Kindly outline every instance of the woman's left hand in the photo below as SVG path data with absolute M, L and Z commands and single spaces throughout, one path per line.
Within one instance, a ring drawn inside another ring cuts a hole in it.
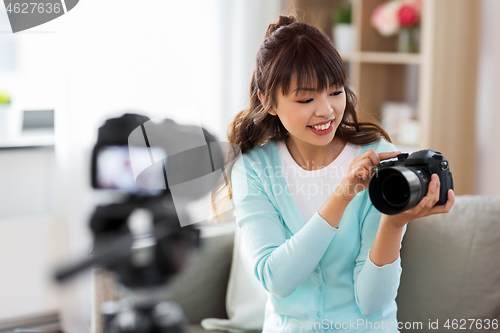
M 414 207 L 404 212 L 394 215 L 390 215 L 382 214 L 382 218 L 387 222 L 389 222 L 399 227 L 402 227 L 412 220 L 423 217 L 435 214 L 448 213 L 454 204 L 455 198 L 453 190 L 449 190 L 447 195 L 448 199 L 445 205 L 434 205 L 439 201 L 440 191 L 440 181 L 437 174 L 433 174 L 430 181 L 427 195 Z

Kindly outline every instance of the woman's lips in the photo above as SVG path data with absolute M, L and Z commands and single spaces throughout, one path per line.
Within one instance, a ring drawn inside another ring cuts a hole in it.
M 318 130 L 311 126 L 307 126 L 314 134 L 319 135 L 325 135 L 329 133 L 333 130 L 333 120 L 331 121 L 332 123 L 328 128 L 323 130 Z
M 307 125 L 310 126 L 319 126 L 325 124 L 326 124 L 335 120 L 335 118 L 322 122 L 312 125 Z

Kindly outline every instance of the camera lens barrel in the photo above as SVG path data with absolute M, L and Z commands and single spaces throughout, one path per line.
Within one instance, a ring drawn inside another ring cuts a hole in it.
M 374 206 L 381 212 L 387 215 L 394 215 L 409 209 L 417 205 L 426 194 L 430 176 L 419 170 L 413 170 L 410 168 L 398 166 L 392 166 L 379 170 L 372 178 L 369 187 L 369 192 L 370 198 Z

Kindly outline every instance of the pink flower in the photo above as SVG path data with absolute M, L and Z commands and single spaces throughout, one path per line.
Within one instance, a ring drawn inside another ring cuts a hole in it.
M 374 11 L 371 17 L 371 23 L 379 32 L 381 34 L 385 36 L 395 35 L 399 30 L 399 22 L 397 13 L 398 13 L 400 5 L 400 1 L 391 1 L 382 4 L 377 7 Z
M 403 27 L 411 27 L 416 24 L 419 20 L 419 14 L 416 9 L 415 7 L 410 4 L 403 4 L 400 8 L 398 12 L 398 16 L 399 24 Z
M 401 27 L 407 28 L 415 25 L 419 23 L 422 3 L 422 0 L 394 0 L 383 3 L 377 7 L 372 14 L 371 19 L 371 23 L 378 31 L 382 36 L 389 36 L 397 34 Z

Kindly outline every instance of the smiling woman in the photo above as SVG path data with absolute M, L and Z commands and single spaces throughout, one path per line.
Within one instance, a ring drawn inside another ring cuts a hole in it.
M 399 261 L 384 256 L 379 268 L 368 256 L 381 215 L 373 209 L 366 195 L 355 196 L 368 182 L 374 165 L 381 160 L 396 156 L 388 135 L 378 124 L 358 122 L 355 107 L 355 96 L 348 86 L 346 73 L 342 60 L 327 37 L 313 26 L 298 22 L 294 16 L 280 16 L 278 23 L 269 25 L 264 41 L 258 52 L 250 87 L 250 107 L 237 115 L 229 128 L 229 141 L 239 146 L 242 155 L 228 156 L 230 174 L 229 194 L 236 207 L 236 221 L 254 263 L 254 273 L 268 295 L 263 332 L 290 331 L 290 320 L 303 318 L 326 319 L 334 318 L 355 319 L 378 314 L 377 319 L 396 323 L 394 298 L 400 273 Z M 317 185 L 315 193 L 302 193 L 303 185 Z M 307 172 L 293 178 L 288 171 L 297 167 Z M 322 269 L 331 279 L 315 278 Z M 340 168 L 339 177 L 332 178 L 327 175 Z M 286 170 L 279 178 L 277 171 L 281 166 Z M 397 234 L 392 237 L 399 245 Z M 212 198 L 218 196 L 215 189 Z

